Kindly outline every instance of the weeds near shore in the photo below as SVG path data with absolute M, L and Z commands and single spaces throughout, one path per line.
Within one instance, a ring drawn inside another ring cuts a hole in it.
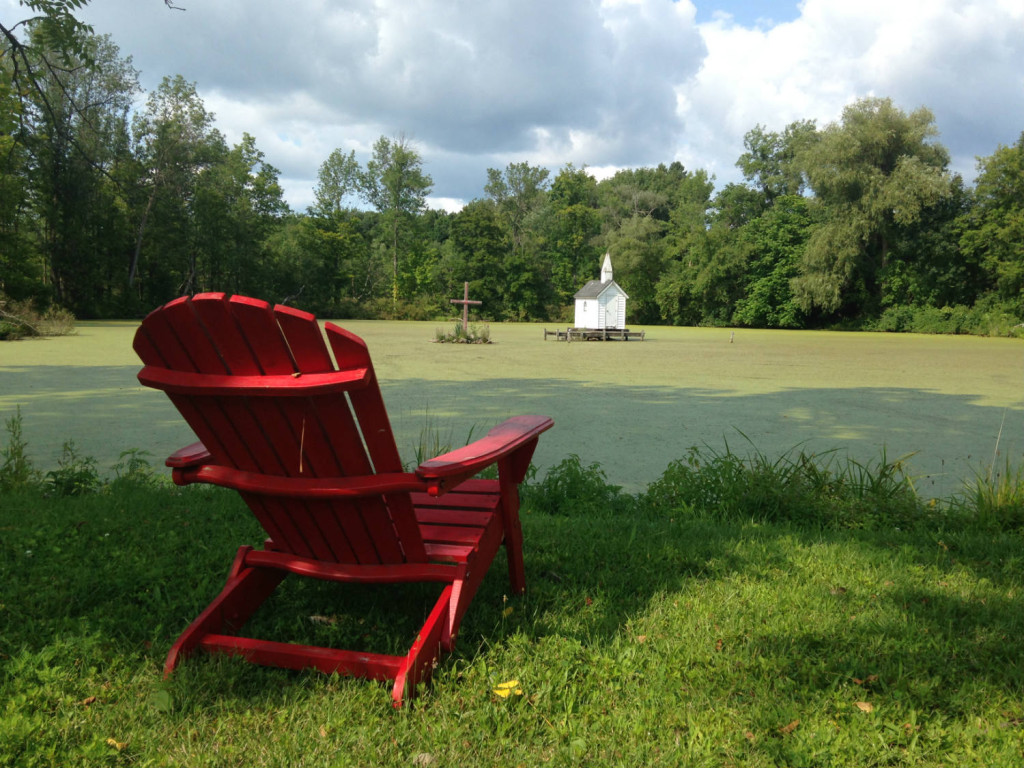
M 31 301 L 11 301 L 0 292 L 0 340 L 15 340 L 35 336 L 62 336 L 74 333 L 75 316 L 69 311 L 59 307 L 51 307 L 41 312 L 37 310 Z
M 491 344 L 490 326 L 486 324 L 481 325 L 470 324 L 468 329 L 464 329 L 461 322 L 456 322 L 452 330 L 448 331 L 440 327 L 435 330 L 434 343 Z
M 14 415 L 5 420 L 5 428 L 7 435 L 6 445 L 0 451 L 0 492 L 7 492 L 31 485 L 38 481 L 38 474 L 34 469 L 28 454 L 28 445 L 23 436 L 23 421 L 19 406 Z

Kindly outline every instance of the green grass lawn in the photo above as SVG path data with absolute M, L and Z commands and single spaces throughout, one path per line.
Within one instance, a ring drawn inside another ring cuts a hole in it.
M 382 382 L 400 448 L 409 459 L 425 427 L 443 431 L 446 442 L 460 443 L 514 413 L 540 413 L 555 416 L 557 426 L 542 439 L 536 459 L 543 471 L 573 453 L 604 466 L 610 481 L 639 492 L 694 444 L 739 450 L 749 446 L 776 456 L 798 445 L 815 452 L 839 449 L 862 461 L 876 459 L 884 448 L 891 458 L 913 453 L 908 465 L 923 496 L 947 496 L 976 471 L 1024 456 L 1022 346 L 1020 340 L 887 334 L 738 330 L 732 343 L 730 329 L 647 328 L 647 342 L 573 343 L 543 341 L 543 325 L 494 325 L 491 345 L 449 345 L 432 343 L 438 323 L 347 321 L 343 324 L 367 340 Z M 163 394 L 143 389 L 134 380 L 139 364 L 131 349 L 134 323 L 80 323 L 77 336 L 0 344 L 0 417 L 8 418 L 20 404 L 30 451 L 39 467 L 53 467 L 69 437 L 106 472 L 126 448 L 144 449 L 161 458 L 193 438 Z
M 1024 757 L 1024 553 L 1021 524 L 980 526 L 967 512 L 937 511 L 882 482 L 842 495 L 836 482 L 820 484 L 815 499 L 760 472 L 741 479 L 722 462 L 711 461 L 640 496 L 619 495 L 602 483 L 596 469 L 559 469 L 524 494 L 527 596 L 510 600 L 500 557 L 466 617 L 456 653 L 444 659 L 415 706 L 393 712 L 387 686 L 370 682 L 252 667 L 235 660 L 195 657 L 164 683 L 160 667 L 171 642 L 220 587 L 237 544 L 261 542 L 262 534 L 235 494 L 206 488 L 141 487 L 124 481 L 87 496 L 59 497 L 34 490 L 0 495 L 0 766 L 515 766 L 520 765 L 875 766 L 1020 765 Z M 407 645 L 429 603 L 429 590 L 311 585 L 292 578 L 254 620 L 257 632 L 288 640 L 396 650 Z M 861 511 L 833 525 L 786 521 L 806 501 Z M 517 680 L 512 696 L 501 698 L 495 688 Z M 701 494 L 718 501 L 708 506 L 691 502 Z

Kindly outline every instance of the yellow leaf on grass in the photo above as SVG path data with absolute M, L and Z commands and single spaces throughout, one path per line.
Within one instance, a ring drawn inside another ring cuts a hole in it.
M 512 695 L 520 696 L 523 695 L 523 691 L 519 686 L 519 680 L 512 680 L 500 684 L 495 688 L 493 690 L 494 694 L 502 698 L 507 698 Z
M 121 751 L 125 748 L 126 744 L 125 742 L 119 742 L 113 738 L 109 738 L 105 741 L 108 745 L 116 749 L 117 751 Z
M 870 713 L 874 710 L 874 706 L 869 702 L 856 702 L 855 705 L 857 708 L 866 713 Z

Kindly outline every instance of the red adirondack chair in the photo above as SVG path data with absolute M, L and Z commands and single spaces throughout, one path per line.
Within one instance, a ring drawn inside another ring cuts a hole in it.
M 512 593 L 525 590 L 518 493 L 540 434 L 554 425 L 546 416 L 520 416 L 509 419 L 473 443 L 404 472 L 365 342 L 331 323 L 325 324 L 328 347 L 315 316 L 254 299 L 217 293 L 178 298 L 149 314 L 138 330 L 133 345 L 145 366 L 137 376 L 142 384 L 165 391 L 200 440 L 167 458 L 176 484 L 208 483 L 237 489 L 268 535 L 263 550 L 241 546 L 223 590 L 172 646 L 165 665 L 165 675 L 196 648 L 239 655 L 255 663 L 293 669 L 307 669 L 393 681 L 393 705 L 414 694 L 417 682 L 428 679 L 441 650 L 451 650 L 464 614 L 502 542 L 506 549 Z M 330 581 L 372 583 L 439 582 L 441 594 L 405 657 L 322 648 L 250 638 L 235 634 L 288 573 Z M 497 464 L 498 480 L 474 478 L 482 469 Z

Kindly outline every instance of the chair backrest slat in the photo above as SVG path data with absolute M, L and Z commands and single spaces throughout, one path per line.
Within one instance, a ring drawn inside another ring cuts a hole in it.
M 197 314 L 192 301 L 183 301 L 179 299 L 167 305 L 164 315 L 165 328 L 168 335 L 173 336 L 178 350 L 174 354 L 187 356 L 194 372 L 223 374 L 230 372 L 218 347 L 208 334 L 207 327 Z M 175 370 L 183 370 L 180 366 L 174 365 Z
M 278 306 L 274 309 L 278 322 L 290 349 L 299 371 L 307 374 L 328 372 L 336 369 L 324 341 L 323 335 L 315 319 L 311 314 L 287 307 Z
M 211 453 L 211 462 L 251 472 L 285 477 L 342 477 L 401 471 L 401 464 L 379 387 L 364 343 L 356 336 L 329 326 L 330 350 L 315 317 L 307 313 L 247 298 L 220 294 L 203 294 L 170 302 L 146 318 L 136 335 L 135 349 L 146 364 L 191 373 L 222 375 L 296 375 L 364 367 L 369 371 L 367 386 L 348 392 L 292 397 L 168 393 L 172 401 Z M 277 548 L 318 559 L 369 564 L 426 561 L 425 551 L 408 493 L 344 501 L 306 501 L 245 493 L 241 494 Z
M 349 396 L 375 473 L 400 472 L 402 467 L 387 412 L 365 343 L 357 336 L 331 323 L 326 323 L 326 330 L 329 344 L 339 367 L 367 367 L 371 372 L 367 386 L 351 392 Z M 392 513 L 389 521 L 402 545 L 405 557 L 416 562 L 426 562 L 426 554 L 415 518 L 412 502 L 408 494 L 397 494 L 387 497 L 386 504 Z M 369 524 L 383 525 L 383 521 L 373 517 Z M 381 540 L 385 539 L 382 531 Z
M 255 356 L 238 326 L 232 311 L 232 307 L 225 294 L 201 294 L 193 297 L 191 304 L 206 333 L 217 348 L 228 372 L 234 375 L 258 375 L 262 373 Z
M 263 374 L 293 374 L 297 369 L 286 342 L 277 323 L 277 319 L 270 305 L 257 300 L 238 297 L 232 297 L 231 302 L 232 312 L 243 336 L 256 357 Z
M 393 437 L 388 417 L 375 375 L 372 375 L 368 386 L 350 394 L 351 399 L 367 449 L 376 472 L 401 472 L 401 461 Z M 328 340 L 340 367 L 343 359 L 350 365 L 362 365 L 372 369 L 368 352 L 361 339 L 335 325 L 327 323 Z

